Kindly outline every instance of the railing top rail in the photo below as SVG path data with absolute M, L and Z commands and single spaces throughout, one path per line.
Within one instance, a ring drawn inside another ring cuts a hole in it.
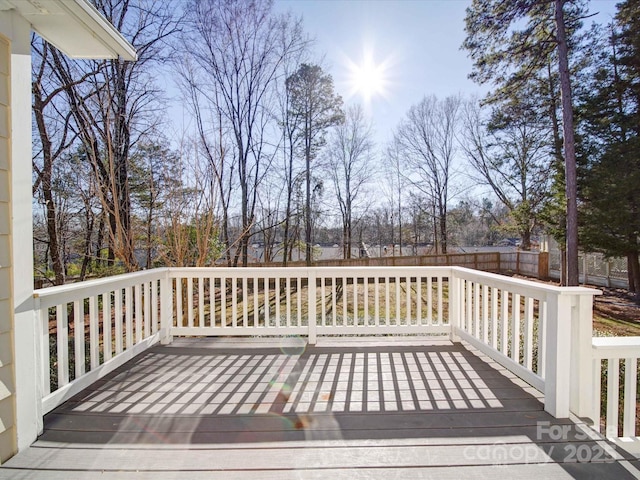
M 592 341 L 594 358 L 604 359 L 607 358 L 640 358 L 640 336 L 630 336 L 626 337 L 593 337 Z
M 452 271 L 460 277 L 468 280 L 481 282 L 488 279 L 492 285 L 512 291 L 514 287 L 518 287 L 545 293 L 552 293 L 558 295 L 601 295 L 602 291 L 597 289 L 577 286 L 573 287 L 564 287 L 546 284 L 530 280 L 510 277 L 505 277 L 504 275 L 480 271 L 463 267 L 451 267 Z
M 380 275 L 395 274 L 404 272 L 414 275 L 422 273 L 426 273 L 449 274 L 452 268 L 448 266 L 317 266 L 269 267 L 169 267 L 169 275 L 172 276 L 186 272 L 194 274 L 205 274 L 218 273 L 232 276 L 237 275 L 243 276 L 248 274 L 257 273 L 259 277 L 267 275 L 274 276 L 280 274 L 284 276 L 307 275 L 310 271 L 320 275 L 342 275 L 343 272 L 356 273 L 363 272 L 361 276 L 374 275 L 379 273 Z
M 640 336 L 624 336 L 620 337 L 593 337 L 593 344 L 594 348 L 604 348 L 622 346 L 640 346 Z
M 581 287 L 562 287 L 470 269 L 463 267 L 441 266 L 366 266 L 250 267 L 178 267 L 160 268 L 101 278 L 73 284 L 43 288 L 34 291 L 34 298 L 39 299 L 43 308 L 85 297 L 101 294 L 114 288 L 131 286 L 137 283 L 158 279 L 165 275 L 173 278 L 182 274 L 197 276 L 221 275 L 245 277 L 307 277 L 312 272 L 317 276 L 353 276 L 357 277 L 374 276 L 401 276 L 438 275 L 445 276 L 454 275 L 472 281 L 482 282 L 506 290 L 538 297 L 545 294 L 564 295 L 598 295 L 602 292 L 596 289 Z
M 39 289 L 33 292 L 33 297 L 40 300 L 42 308 L 71 301 L 78 298 L 82 298 L 103 293 L 115 288 L 131 286 L 141 282 L 156 280 L 166 274 L 168 268 L 158 268 L 154 269 L 146 270 L 79 282 Z

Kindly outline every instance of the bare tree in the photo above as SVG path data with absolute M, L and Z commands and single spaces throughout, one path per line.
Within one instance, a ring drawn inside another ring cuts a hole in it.
M 169 191 L 165 193 L 165 200 L 161 209 L 164 221 L 161 226 L 163 239 L 160 251 L 160 257 L 167 266 L 190 266 L 201 267 L 210 265 L 223 255 L 226 245 L 220 243 L 219 224 L 215 203 L 220 199 L 216 182 L 212 177 L 213 173 L 206 163 L 201 162 L 198 154 L 199 142 L 186 139 L 181 142 L 178 154 L 170 171 L 175 181 L 167 185 Z
M 238 252 L 244 265 L 248 263 L 248 244 L 254 227 L 259 187 L 272 161 L 275 149 L 270 147 L 268 139 L 273 122 L 273 98 L 277 79 L 282 73 L 282 67 L 292 51 L 303 47 L 300 23 L 289 16 L 276 16 L 272 11 L 272 1 L 245 2 L 230 0 L 192 0 L 186 7 L 189 29 L 183 41 L 190 45 L 189 54 L 199 74 L 199 82 L 194 85 L 201 99 L 206 101 L 209 107 L 218 114 L 219 128 L 229 135 L 234 148 L 231 152 L 235 157 L 237 182 L 240 193 L 241 226 Z
M 399 255 L 403 256 L 403 232 L 404 226 L 403 221 L 404 217 L 403 213 L 405 206 L 405 202 L 407 191 L 407 187 L 410 183 L 407 175 L 405 157 L 400 143 L 398 138 L 394 138 L 387 147 L 384 162 L 384 167 L 387 177 L 387 181 L 384 189 L 388 197 L 388 202 L 390 213 L 390 241 L 393 246 L 392 251 L 395 255 L 395 242 L 397 237 L 399 248 Z
M 161 91 L 154 87 L 149 67 L 163 60 L 163 42 L 176 31 L 177 23 L 170 5 L 164 3 L 122 0 L 103 0 L 96 3 L 97 9 L 131 41 L 138 53 L 138 62 L 130 62 L 119 59 L 71 64 L 65 57 L 55 50 L 51 50 L 51 65 L 54 76 L 64 88 L 75 131 L 82 143 L 85 157 L 91 163 L 98 186 L 97 192 L 106 213 L 109 238 L 109 262 L 113 263 L 117 256 L 128 270 L 139 268 L 134 254 L 135 238 L 132 226 L 132 212 L 130 183 L 130 158 L 132 150 L 139 140 L 147 135 L 157 122 L 162 105 Z
M 282 101 L 282 135 L 283 169 L 285 189 L 285 208 L 284 213 L 282 242 L 283 266 L 286 266 L 289 261 L 295 234 L 292 227 L 293 215 L 294 198 L 296 179 L 302 171 L 296 171 L 296 150 L 298 150 L 299 139 L 298 130 L 299 124 L 296 120 L 296 116 L 291 111 L 291 91 L 286 87 L 281 97 Z
M 282 246 L 283 266 L 287 265 L 291 257 L 293 245 L 299 233 L 295 227 L 299 222 L 294 213 L 294 200 L 296 189 L 296 183 L 304 172 L 304 167 L 299 164 L 297 154 L 301 139 L 299 132 L 301 125 L 297 114 L 293 110 L 293 102 L 292 90 L 288 87 L 286 79 L 290 78 L 294 71 L 298 69 L 307 54 L 307 43 L 306 47 L 292 53 L 288 61 L 284 63 L 285 81 L 278 84 L 279 91 L 278 95 L 280 110 L 280 119 L 282 139 L 280 144 L 282 155 L 282 163 L 281 174 L 285 187 L 283 191 L 285 202 L 283 217 Z
M 436 211 L 435 220 L 437 220 L 440 251 L 446 254 L 448 241 L 447 222 L 447 211 L 450 192 L 450 182 L 453 172 L 453 165 L 457 148 L 457 135 L 459 127 L 459 112 L 462 99 L 458 96 L 451 96 L 439 101 L 435 96 L 428 96 L 417 104 L 411 107 L 395 133 L 395 137 L 406 160 L 409 172 L 407 176 L 414 186 L 433 200 Z
M 179 80 L 178 84 L 181 89 L 194 120 L 199 143 L 198 155 L 207 165 L 218 193 L 218 200 L 217 205 L 221 228 L 221 241 L 228 248 L 224 249 L 227 266 L 232 266 L 234 259 L 230 246 L 233 242 L 230 232 L 230 221 L 231 195 L 237 183 L 234 183 L 237 167 L 238 158 L 234 151 L 234 141 L 229 139 L 229 129 L 223 121 L 222 109 L 218 108 L 219 95 L 216 89 L 211 93 L 201 88 L 207 83 L 202 79 L 201 72 L 189 57 L 183 57 L 176 65 Z M 212 103 L 210 95 L 214 95 Z
M 511 105 L 509 109 L 494 110 L 490 119 L 484 119 L 479 103 L 472 101 L 466 103 L 463 112 L 464 131 L 461 144 L 469 162 L 476 172 L 480 183 L 489 186 L 500 201 L 508 210 L 516 231 L 521 238 L 523 250 L 529 250 L 531 243 L 531 234 L 538 222 L 538 216 L 543 203 L 547 197 L 551 178 L 550 133 L 547 124 L 537 117 L 536 113 L 521 103 Z
M 343 243 L 343 258 L 351 258 L 351 252 L 353 239 L 352 235 L 354 224 L 358 219 L 353 217 L 358 214 L 358 210 L 362 205 L 358 204 L 364 187 L 373 175 L 373 159 L 372 155 L 373 145 L 372 137 L 373 133 L 372 126 L 365 118 L 363 110 L 359 104 L 347 109 L 344 122 L 333 129 L 328 146 L 328 172 L 334 187 L 342 221 Z
M 75 138 L 69 126 L 70 116 L 64 111 L 60 112 L 58 103 L 64 91 L 64 87 L 51 78 L 49 61 L 52 47 L 39 37 L 34 36 L 32 41 L 33 61 L 32 92 L 36 144 L 40 147 L 35 152 L 33 163 L 36 176 L 33 188 L 33 193 L 40 191 L 45 212 L 48 251 L 51 261 L 54 274 L 54 284 L 60 285 L 65 283 L 65 276 L 64 253 L 61 247 L 60 234 L 58 226 L 59 222 L 54 183 L 54 164 L 66 151 Z

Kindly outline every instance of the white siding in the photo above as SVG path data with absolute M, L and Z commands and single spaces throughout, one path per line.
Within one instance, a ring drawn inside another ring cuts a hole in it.
M 10 45 L 7 39 L 0 35 L 0 463 L 9 458 L 16 451 L 15 410 L 15 395 L 13 349 L 13 315 L 12 300 L 11 229 L 10 225 L 11 217 L 10 159 L 9 144 L 9 113 L 10 93 L 9 89 L 10 55 Z

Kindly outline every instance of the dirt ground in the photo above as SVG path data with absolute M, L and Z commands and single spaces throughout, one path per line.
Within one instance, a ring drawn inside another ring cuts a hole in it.
M 593 327 L 595 336 L 640 336 L 640 296 L 635 296 L 624 289 L 616 288 L 610 288 L 598 286 L 586 285 L 588 287 L 600 290 L 603 294 L 594 297 L 594 320 Z M 549 284 L 558 285 L 557 281 L 545 281 L 517 275 L 513 277 L 536 281 Z
M 640 336 L 640 305 L 634 295 L 623 289 L 619 289 L 602 287 L 593 287 L 603 291 L 602 295 L 595 297 L 594 308 L 594 330 L 597 336 Z

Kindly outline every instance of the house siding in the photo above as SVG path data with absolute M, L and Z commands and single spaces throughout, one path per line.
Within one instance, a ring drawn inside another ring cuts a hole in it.
M 10 65 L 11 61 L 10 44 L 6 38 L 0 36 L 0 464 L 14 454 L 16 449 L 15 412 L 15 395 L 13 341 L 12 271 L 11 258 L 11 190 L 9 137 L 10 107 Z

